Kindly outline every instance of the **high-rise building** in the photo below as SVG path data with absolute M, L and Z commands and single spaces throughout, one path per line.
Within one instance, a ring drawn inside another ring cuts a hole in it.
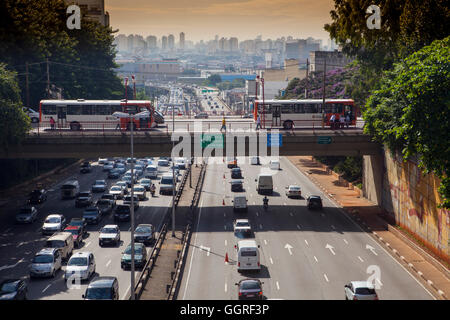
M 230 51 L 235 52 L 239 50 L 238 43 L 238 38 L 234 37 L 232 37 L 229 39 L 230 43 Z
M 82 16 L 88 19 L 95 20 L 104 26 L 109 26 L 109 13 L 105 11 L 105 7 L 104 0 L 65 0 L 67 5 L 75 4 L 79 6 L 82 12 Z
M 167 36 L 163 36 L 161 40 L 161 49 L 164 51 L 168 49 L 168 40 Z
M 147 35 L 146 41 L 149 49 L 151 49 L 151 50 L 156 48 L 157 46 L 157 40 L 156 36 L 150 35 L 148 37 Z
M 185 36 L 184 32 L 182 32 L 180 33 L 180 37 L 179 48 L 182 50 L 186 49 L 185 48 Z
M 174 35 L 170 34 L 169 33 L 168 40 L 168 46 L 169 50 L 173 50 L 175 47 L 175 39 Z

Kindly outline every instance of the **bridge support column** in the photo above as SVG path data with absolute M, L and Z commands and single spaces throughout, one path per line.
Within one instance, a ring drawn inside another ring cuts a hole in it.
M 378 205 L 381 205 L 382 201 L 382 189 L 384 169 L 383 168 L 383 155 L 380 154 L 376 155 L 363 155 L 363 163 L 362 186 L 363 196 Z

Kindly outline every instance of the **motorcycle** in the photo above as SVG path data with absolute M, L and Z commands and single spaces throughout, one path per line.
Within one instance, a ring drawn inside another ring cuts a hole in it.
M 154 197 L 155 191 L 153 188 L 150 192 L 152 197 Z
M 263 204 L 264 211 L 265 209 L 267 212 L 268 208 L 268 199 L 266 202 L 264 199 Z

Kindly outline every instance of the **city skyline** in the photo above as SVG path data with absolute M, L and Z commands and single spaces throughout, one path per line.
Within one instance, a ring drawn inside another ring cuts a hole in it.
M 334 0 L 299 0 L 294 2 L 290 0 L 279 0 L 275 1 L 265 0 L 213 0 L 209 1 L 199 0 L 188 4 L 180 0 L 175 0 L 169 3 L 161 0 L 153 0 L 150 5 L 147 0 L 131 0 L 125 7 L 120 0 L 107 0 L 105 4 L 106 9 L 110 14 L 111 26 L 114 30 L 118 29 L 120 34 L 140 34 L 144 36 L 155 35 L 160 39 L 163 35 L 185 33 L 187 41 L 213 40 L 216 35 L 227 38 L 234 37 L 241 39 L 253 39 L 260 35 L 265 39 L 269 38 L 273 39 L 290 36 L 297 38 L 304 38 L 311 37 L 325 41 L 330 37 L 323 28 L 324 24 L 332 21 L 329 13 L 333 8 Z

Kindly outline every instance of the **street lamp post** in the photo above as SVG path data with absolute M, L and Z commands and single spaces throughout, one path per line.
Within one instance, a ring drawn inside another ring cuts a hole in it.
M 172 237 L 175 237 L 175 201 L 176 183 L 174 167 L 174 159 L 172 156 L 172 172 L 173 182 L 172 201 Z M 174 133 L 174 113 L 175 115 L 174 107 L 172 107 L 172 122 L 173 128 L 172 133 Z M 172 140 L 172 150 L 174 150 L 174 140 Z

